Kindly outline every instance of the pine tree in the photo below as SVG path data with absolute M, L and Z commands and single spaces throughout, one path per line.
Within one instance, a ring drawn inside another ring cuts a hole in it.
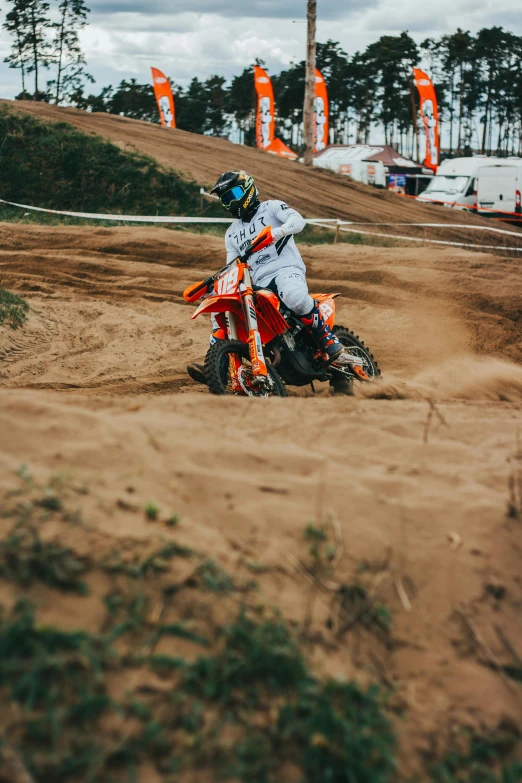
M 34 100 L 47 100 L 47 94 L 40 91 L 40 84 L 39 80 L 41 69 L 48 68 L 52 60 L 52 52 L 47 36 L 47 31 L 53 26 L 49 15 L 50 5 L 44 0 L 25 0 L 23 4 L 28 20 L 27 47 L 30 53 L 27 73 L 34 73 Z
M 29 19 L 27 11 L 27 4 L 26 0 L 10 0 L 13 4 L 13 9 L 6 14 L 6 19 L 2 27 L 14 38 L 11 52 L 8 56 L 4 58 L 4 62 L 8 63 L 10 68 L 20 69 L 21 73 L 22 89 L 22 95 L 26 97 L 26 83 L 25 79 L 28 63 L 29 42 L 28 38 L 29 34 Z
M 64 98 L 68 98 L 79 90 L 85 80 L 93 82 L 95 80 L 85 70 L 85 60 L 79 44 L 79 32 L 87 23 L 87 16 L 90 11 L 86 6 L 83 0 L 62 0 L 59 5 L 59 21 L 52 25 L 55 31 L 54 50 L 54 58 L 57 68 L 56 78 L 47 84 L 53 91 L 55 103 L 60 104 Z

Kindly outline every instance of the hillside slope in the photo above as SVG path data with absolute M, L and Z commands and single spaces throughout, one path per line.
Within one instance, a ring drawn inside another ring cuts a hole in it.
M 4 105 L 14 111 L 27 112 L 44 119 L 65 121 L 84 131 L 98 134 L 128 150 L 144 153 L 206 187 L 212 186 L 221 172 L 228 169 L 245 168 L 255 176 L 263 198 L 282 198 L 301 210 L 306 217 L 329 217 L 375 223 L 383 222 L 396 224 L 413 222 L 456 223 L 491 227 L 491 222 L 465 213 L 420 204 L 410 199 L 401 199 L 393 194 L 362 185 L 327 171 L 311 169 L 252 148 L 234 145 L 227 141 L 178 130 L 166 129 L 148 123 L 103 113 L 88 113 L 73 109 L 60 108 L 43 103 L 0 101 Z M 400 230 L 382 228 L 386 232 L 465 242 L 472 242 L 502 247 L 521 243 L 509 237 L 460 229 L 410 228 L 400 226 Z M 151 204 L 151 213 L 156 212 Z

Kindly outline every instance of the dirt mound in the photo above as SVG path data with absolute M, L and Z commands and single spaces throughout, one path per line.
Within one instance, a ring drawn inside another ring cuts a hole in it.
M 263 198 L 282 198 L 301 210 L 306 217 L 322 217 L 376 223 L 401 224 L 415 222 L 448 224 L 453 223 L 491 227 L 491 222 L 465 213 L 425 205 L 397 197 L 393 194 L 353 182 L 325 170 L 311 169 L 252 148 L 234 145 L 227 141 L 173 129 L 166 130 L 152 124 L 123 117 L 101 113 L 91 113 L 57 107 L 42 103 L 19 101 L 0 101 L 11 110 L 28 112 L 46 120 L 67 122 L 87 133 L 96 133 L 117 144 L 123 149 L 147 154 L 163 164 L 206 187 L 213 186 L 219 174 L 228 169 L 245 168 L 255 176 Z M 477 232 L 463 229 L 413 228 L 402 226 L 396 228 L 392 227 L 380 229 L 389 233 L 503 247 L 520 244 L 520 240 L 488 232 Z
M 521 267 L 508 259 L 449 249 L 302 246 L 312 289 L 340 292 L 338 322 L 355 329 L 371 346 L 383 367 L 384 381 L 374 392 L 383 399 L 331 397 L 325 387 L 314 398 L 258 401 L 213 397 L 186 378 L 186 360 L 202 357 L 208 343 L 208 321 L 193 321 L 180 293 L 186 285 L 216 270 L 222 262 L 221 240 L 162 229 L 0 226 L 0 285 L 24 297 L 32 308 L 24 329 L 0 328 L 0 490 L 5 508 L 41 509 L 41 537 L 70 547 L 80 562 L 115 549 L 134 567 L 138 549 L 152 552 L 158 537 L 201 552 L 240 584 L 236 599 L 250 607 L 277 605 L 303 637 L 314 672 L 393 688 L 391 707 L 400 741 L 400 779 L 422 776 L 464 730 L 478 737 L 521 724 L 520 568 L 521 456 L 517 440 L 522 398 Z M 193 563 L 178 560 L 166 565 L 160 556 L 157 575 L 148 577 L 147 590 L 162 572 L 171 588 L 168 609 L 162 610 L 163 588 L 151 599 L 149 625 L 162 623 L 198 637 L 202 622 L 206 629 L 220 627 L 231 606 L 222 572 L 212 570 L 207 582 L 215 587 L 200 596 Z M 35 586 L 26 593 L 39 601 L 39 622 L 71 630 L 82 621 L 92 634 L 107 626 L 103 602 L 115 589 L 104 569 L 90 573 L 91 598 Z M 110 693 L 120 695 L 138 683 L 149 696 L 172 687 L 171 679 L 152 678 L 134 661 L 133 675 L 111 674 Z M 186 638 L 165 639 L 155 653 L 194 660 L 198 649 Z M 0 580 L 1 602 L 9 609 L 18 590 Z M 155 783 L 158 773 L 150 765 L 140 767 L 140 781 Z M 65 518 L 55 519 L 57 486 L 68 509 Z M 248 573 L 259 585 L 244 592 Z M 4 517 L 0 529 L 7 531 L 13 517 Z

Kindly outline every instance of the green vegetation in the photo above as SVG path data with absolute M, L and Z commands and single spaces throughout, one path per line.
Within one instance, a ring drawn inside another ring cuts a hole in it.
M 26 322 L 29 309 L 29 305 L 21 298 L 0 287 L 0 325 L 4 324 L 11 327 L 12 329 L 16 329 L 21 326 Z
M 505 757 L 514 751 L 521 739 L 521 732 L 517 727 L 501 724 L 496 732 L 483 736 L 465 734 L 461 737 L 463 741 L 463 748 L 448 753 L 446 757 L 432 768 L 430 778 L 433 783 L 519 783 L 522 779 L 522 761 L 514 762 L 506 766 L 503 761 Z
M 54 542 L 42 542 L 36 528 L 25 521 L 17 524 L 4 540 L 0 542 L 0 577 L 26 587 L 38 582 L 63 590 L 69 590 L 84 594 L 88 592 L 87 585 L 79 579 L 88 569 L 88 564 L 85 558 L 78 557 L 73 551 Z
M 158 519 L 160 510 L 158 506 L 152 502 L 149 501 L 145 506 L 144 511 L 145 511 L 145 515 L 149 521 L 155 521 Z
M 47 208 L 77 211 L 140 214 L 150 214 L 152 204 L 156 214 L 201 214 L 199 189 L 196 183 L 187 181 L 174 172 L 164 170 L 151 158 L 123 151 L 100 137 L 83 133 L 66 123 L 52 123 L 42 122 L 29 115 L 0 107 L 0 167 L 2 171 L 2 199 L 19 203 L 33 204 Z M 221 206 L 208 200 L 203 206 L 205 214 L 217 214 Z

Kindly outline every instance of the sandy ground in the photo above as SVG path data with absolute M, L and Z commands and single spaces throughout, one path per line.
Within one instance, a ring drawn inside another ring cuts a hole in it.
M 381 600 L 393 613 L 393 631 L 389 645 L 347 634 L 338 638 L 327 623 L 328 602 L 319 597 L 314 608 L 312 658 L 318 671 L 392 683 L 407 713 L 399 725 L 402 775 L 418 774 L 425 759 L 442 750 L 453 729 L 462 725 L 482 730 L 522 721 L 522 686 L 500 674 L 497 668 L 514 664 L 503 635 L 521 658 L 521 521 L 506 514 L 522 482 L 522 457 L 519 434 L 522 423 L 522 271 L 512 259 L 451 249 L 302 246 L 312 290 L 340 291 L 338 322 L 356 330 L 371 346 L 383 368 L 382 384 L 352 398 L 333 398 L 325 387 L 283 400 L 256 401 L 213 397 L 190 381 L 183 370 L 188 360 L 203 356 L 208 338 L 207 320 L 189 321 L 192 310 L 180 297 L 184 287 L 221 266 L 221 240 L 162 229 L 15 226 L 0 223 L 0 285 L 25 296 L 32 308 L 27 326 L 20 330 L 0 329 L 0 489 L 8 489 L 21 462 L 42 478 L 63 471 L 90 486 L 82 510 L 90 524 L 114 535 L 150 535 L 145 519 L 120 502 L 131 482 L 137 507 L 152 499 L 162 508 L 181 515 L 181 538 L 233 569 L 241 556 L 264 562 L 273 569 L 258 580 L 265 601 L 278 604 L 291 619 L 304 620 L 309 604 L 307 581 L 292 567 L 303 552 L 303 530 L 308 522 L 338 517 L 345 549 L 332 577 L 340 584 L 353 584 L 361 561 L 368 564 Z M 74 625 L 75 613 L 68 608 L 62 622 Z
M 90 113 L 33 102 L 0 100 L 0 104 L 12 110 L 28 112 L 42 119 L 68 122 L 83 131 L 103 136 L 127 151 L 145 153 L 207 188 L 213 186 L 222 171 L 244 168 L 255 176 L 262 198 L 279 198 L 287 201 L 309 218 L 322 217 L 374 223 L 390 223 L 394 225 L 370 229 L 396 236 L 403 235 L 502 247 L 521 246 L 522 229 L 476 217 L 464 212 L 420 204 L 411 199 L 404 199 L 389 192 L 365 186 L 325 170 L 311 169 L 252 148 L 234 145 L 226 140 L 212 138 L 175 129 L 166 129 L 144 122 L 105 113 Z M 459 228 L 414 228 L 398 225 L 412 222 L 471 225 L 517 231 L 519 237 Z M 425 246 L 413 244 L 420 254 Z M 74 209 L 74 205 L 67 204 L 63 209 Z

